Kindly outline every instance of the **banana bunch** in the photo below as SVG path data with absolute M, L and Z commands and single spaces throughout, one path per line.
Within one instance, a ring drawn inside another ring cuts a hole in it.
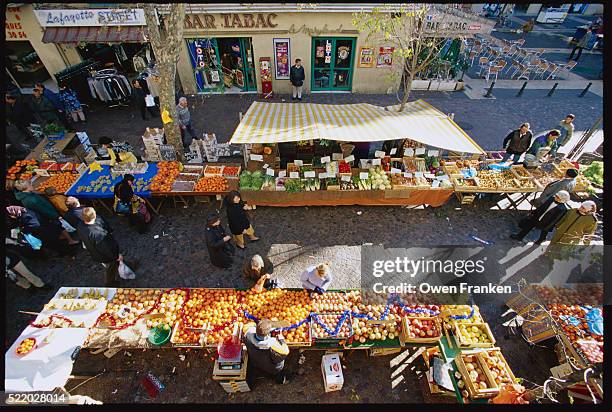
M 109 289 L 105 289 L 102 293 L 99 289 L 95 288 L 89 288 L 89 289 L 79 297 L 82 299 L 90 299 L 103 300 L 107 300 L 108 290 Z
M 64 307 L 65 310 L 75 311 L 84 310 L 92 310 L 96 308 L 96 301 L 94 300 L 87 299 L 85 300 L 75 300 L 72 304 L 67 307 Z
M 59 294 L 59 298 L 69 299 L 73 299 L 77 298 L 78 294 L 78 290 L 77 288 L 73 288 L 69 290 L 68 291 L 68 292 Z

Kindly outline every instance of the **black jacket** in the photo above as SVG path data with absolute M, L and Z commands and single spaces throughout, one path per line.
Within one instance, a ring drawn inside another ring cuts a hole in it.
M 227 214 L 228 222 L 230 230 L 233 235 L 238 235 L 242 234 L 244 230 L 249 228 L 250 222 L 247 215 L 245 210 L 243 208 L 245 204 L 242 200 L 238 203 L 230 203 L 226 201 L 225 204 L 227 210 Z
M 73 209 L 69 209 L 62 217 L 74 228 L 78 228 L 78 226 L 82 221 L 82 215 L 84 207 L 85 206 L 80 206 L 78 207 Z
M 133 188 L 131 186 L 125 179 L 115 185 L 114 190 L 115 195 L 122 203 L 126 204 L 130 204 L 133 198 L 134 194 Z
M 551 231 L 554 227 L 563 217 L 569 208 L 566 204 L 557 204 L 554 208 L 547 212 L 546 211 L 550 205 L 554 202 L 554 197 L 552 197 L 535 209 L 532 213 L 529 218 L 534 227 L 544 231 Z M 539 220 L 541 216 L 543 218 Z
M 290 69 L 290 80 L 291 84 L 298 87 L 303 85 L 303 81 L 305 80 L 305 72 L 303 66 L 297 67 L 294 64 Z
M 20 127 L 28 127 L 31 123 L 35 123 L 34 115 L 30 107 L 20 98 L 18 98 L 14 105 L 6 104 L 6 115 L 8 120 L 13 124 Z
M 503 142 L 503 147 L 506 148 L 507 153 L 514 154 L 522 154 L 526 152 L 529 148 L 531 144 L 531 140 L 533 136 L 530 130 L 521 138 L 520 135 L 520 131 L 517 129 L 507 135 Z
M 246 333 L 243 339 L 249 356 L 249 364 L 256 368 L 268 373 L 274 375 L 282 371 L 284 366 L 284 361 L 287 356 L 288 355 L 277 352 L 271 348 L 262 348 L 261 344 L 256 337 L 254 332 L 251 331 Z M 267 338 L 271 340 L 276 338 Z
M 30 234 L 40 239 L 45 247 L 56 248 L 59 246 L 59 237 L 64 230 L 58 219 L 50 219 L 35 211 L 27 208 L 18 219 L 18 224 L 20 229 L 23 233 Z
M 220 225 L 218 226 L 206 228 L 206 242 L 211 262 L 215 266 L 223 268 L 229 268 L 232 264 L 233 246 L 228 242 L 226 242 L 222 239 L 227 235 L 224 228 Z
M 88 225 L 83 222 L 80 223 L 77 228 L 77 232 L 78 236 L 85 246 L 94 261 L 101 263 L 110 263 L 116 261 L 120 254 L 118 245 L 111 233 L 112 231 L 108 225 L 101 219 L 96 219 L 95 223 L 91 225 Z
M 145 105 L 145 96 L 148 94 L 146 90 L 142 87 L 140 88 L 132 87 L 132 98 L 140 105 Z

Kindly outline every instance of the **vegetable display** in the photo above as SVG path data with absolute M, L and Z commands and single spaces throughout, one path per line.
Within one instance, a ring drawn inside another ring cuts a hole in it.
M 604 168 L 603 162 L 599 161 L 595 161 L 584 170 L 583 175 L 587 178 L 593 183 L 602 187 L 603 183 L 603 166 Z
M 380 190 L 391 189 L 391 183 L 388 176 L 379 166 L 375 168 L 370 170 L 371 181 L 373 190 Z
M 241 173 L 239 181 L 240 189 L 243 190 L 260 190 L 264 182 L 264 177 L 261 171 L 257 171 L 251 172 L 246 170 Z

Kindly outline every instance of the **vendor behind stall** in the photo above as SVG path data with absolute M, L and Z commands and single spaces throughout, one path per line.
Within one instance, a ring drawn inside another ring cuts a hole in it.
M 327 263 L 322 263 L 316 266 L 312 266 L 308 268 L 301 274 L 300 279 L 303 287 L 308 290 L 319 294 L 323 294 L 329 286 L 332 280 L 332 275 L 330 267 Z
M 280 332 L 277 337 L 272 337 L 270 334 L 274 327 L 274 323 L 267 319 L 260 319 L 256 325 L 253 323 L 245 325 L 243 340 L 248 352 L 247 381 L 251 389 L 253 389 L 255 378 L 262 373 L 269 376 L 273 376 L 277 384 L 284 384 L 288 383 L 285 367 L 285 360 L 289 353 L 289 349 L 282 334 Z
M 273 272 L 273 264 L 267 257 L 263 258 L 259 255 L 255 254 L 249 259 L 245 259 L 243 266 L 243 272 L 246 282 L 256 282 L 251 289 L 257 292 L 261 292 L 264 288 L 269 289 L 277 286 L 277 280 L 271 280 L 271 275 Z
M 118 161 L 121 163 L 137 163 L 138 161 L 134 154 L 130 152 L 123 152 L 115 153 L 112 147 L 113 141 L 110 137 L 102 136 L 99 140 L 99 144 L 106 149 L 111 160 L 111 166 L 114 166 Z

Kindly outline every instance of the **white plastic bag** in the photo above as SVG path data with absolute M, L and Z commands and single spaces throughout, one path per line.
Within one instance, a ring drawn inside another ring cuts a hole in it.
M 67 221 L 60 217 L 59 219 L 62 226 L 67 232 L 75 232 L 76 230 L 73 226 L 68 223 Z
M 151 107 L 155 106 L 155 101 L 153 96 L 149 94 L 145 96 L 145 101 L 146 107 Z
M 119 276 L 123 279 L 132 280 L 130 279 L 135 279 L 136 275 L 132 269 L 124 263 L 123 259 L 119 264 L 118 270 Z

